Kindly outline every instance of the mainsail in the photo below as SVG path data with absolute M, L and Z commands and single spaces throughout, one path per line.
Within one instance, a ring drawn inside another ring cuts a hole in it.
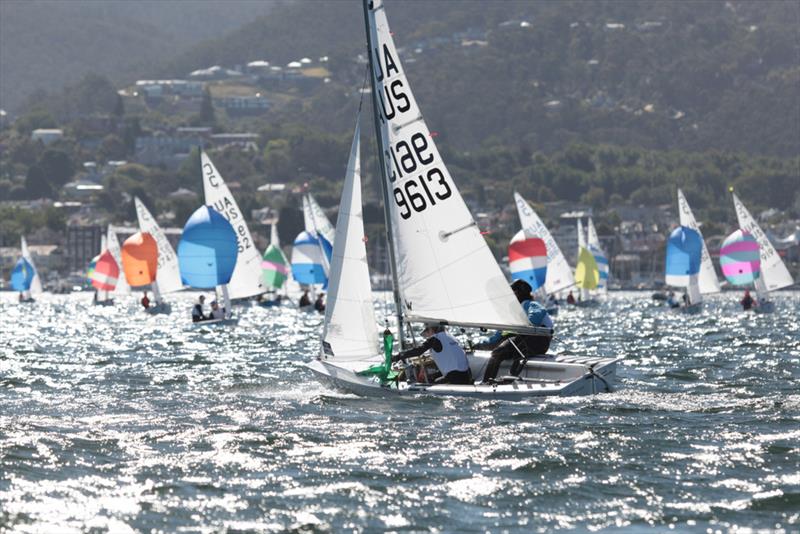
M 305 228 L 307 232 L 315 232 L 322 235 L 329 243 L 333 244 L 335 237 L 335 229 L 326 215 L 315 199 L 309 192 L 303 195 L 303 208 Z
M 21 237 L 21 254 L 33 270 L 33 277 L 30 283 L 29 291 L 31 295 L 41 294 L 43 290 L 39 274 L 28 248 L 27 243 L 24 237 Z
M 538 237 L 544 240 L 547 253 L 547 273 L 544 287 L 547 293 L 553 294 L 575 285 L 575 282 L 571 268 L 555 240 L 539 217 L 522 196 L 515 192 L 514 196 L 521 225 L 527 238 Z
M 243 215 L 239 207 L 220 174 L 206 153 L 201 150 L 201 161 L 203 180 L 205 203 L 221 214 L 228 220 L 235 230 L 238 244 L 238 255 L 235 270 L 228 285 L 229 296 L 233 299 L 244 298 L 260 294 L 266 290 L 261 280 L 261 256 L 252 238 Z
M 326 307 L 323 337 L 323 349 L 328 359 L 343 361 L 356 359 L 363 360 L 367 357 L 379 354 L 377 325 L 375 318 L 364 234 L 361 194 L 360 157 L 360 129 L 357 122 L 348 162 L 336 227 L 331 265 L 328 299 Z
M 107 248 L 120 268 L 120 272 L 114 293 L 118 295 L 126 295 L 130 293 L 130 287 L 126 279 L 122 270 L 121 248 L 115 231 L 114 230 L 113 226 L 109 225 L 107 233 Z
M 177 257 L 164 232 L 160 227 L 156 220 L 144 205 L 142 201 L 136 197 L 135 204 L 140 231 L 149 234 L 156 241 L 158 253 L 158 264 L 156 284 L 153 289 L 158 295 L 176 291 L 183 289 Z M 127 277 L 127 269 L 125 272 Z
M 384 185 L 390 191 L 388 206 L 391 231 L 395 241 L 395 259 L 402 311 L 411 320 L 429 319 L 459 324 L 489 324 L 528 326 L 528 321 L 444 164 L 415 100 L 404 72 L 388 24 L 382 0 L 365 3 L 369 35 L 373 101 L 379 123 L 380 145 L 382 152 Z
M 709 253 L 698 224 L 688 203 L 682 191 L 679 188 L 677 193 L 678 199 L 680 225 L 694 230 L 699 234 L 702 241 L 702 253 L 701 264 L 698 283 L 700 292 L 704 294 L 715 293 L 720 292 L 720 285 Z
M 739 228 L 751 234 L 757 241 L 760 249 L 761 271 L 761 276 L 756 282 L 756 287 L 759 295 L 764 296 L 766 292 L 789 286 L 795 283 L 791 275 L 769 239 L 737 196 L 733 194 L 733 200 L 739 224 Z

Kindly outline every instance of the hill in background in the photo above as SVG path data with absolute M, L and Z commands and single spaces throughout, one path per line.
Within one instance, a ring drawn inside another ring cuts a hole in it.
M 37 90 L 56 92 L 66 85 L 76 82 L 89 72 L 101 74 L 121 83 L 152 71 L 153 64 L 180 53 L 196 44 L 225 33 L 269 12 L 275 3 L 250 0 L 228 0 L 224 2 L 201 0 L 162 1 L 150 0 L 125 1 L 119 0 L 1 0 L 0 5 L 0 109 L 16 110 Z

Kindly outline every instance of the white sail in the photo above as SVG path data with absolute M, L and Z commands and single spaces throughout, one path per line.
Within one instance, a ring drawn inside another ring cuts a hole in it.
M 205 152 L 201 150 L 201 158 L 205 203 L 224 216 L 233 226 L 237 236 L 238 244 L 238 254 L 236 264 L 230 281 L 227 285 L 229 295 L 231 299 L 244 298 L 260 294 L 266 291 L 261 278 L 261 256 L 254 243 L 244 217 L 239 207 L 221 176 Z
M 374 87 L 381 109 L 377 110 L 381 124 L 381 148 L 384 152 L 391 201 L 387 207 L 396 244 L 396 268 L 404 312 L 411 319 L 429 318 L 453 323 L 527 325 L 527 319 L 444 164 L 418 107 L 402 68 L 388 24 L 382 0 L 370 1 L 368 20 L 372 46 Z
M 34 276 L 31 282 L 29 293 L 32 295 L 37 295 L 43 293 L 41 278 L 30 253 L 25 238 L 21 236 L 21 256 L 34 268 Z
M 157 288 L 153 289 L 160 294 L 169 293 L 183 289 L 177 255 L 156 220 L 138 197 L 135 197 L 135 204 L 140 231 L 151 234 L 155 240 L 158 248 L 158 263 L 156 277 Z
M 598 289 L 606 293 L 608 289 L 607 285 L 610 273 L 608 257 L 603 249 L 592 218 L 588 218 L 587 233 L 587 243 L 591 252 L 595 255 L 595 259 L 598 266 L 600 278 L 599 277 Z
M 699 292 L 703 294 L 715 293 L 720 292 L 720 287 L 716 272 L 699 226 L 687 201 L 682 191 L 679 188 L 677 194 L 678 195 L 679 217 L 680 225 L 697 231 L 701 238 L 702 242 L 702 253 L 700 270 L 698 280 Z
M 579 250 L 582 248 L 587 248 L 587 244 L 586 235 L 583 229 L 582 221 L 579 217 L 577 220 L 577 228 L 578 244 Z
M 539 217 L 522 196 L 515 192 L 514 196 L 521 225 L 527 238 L 537 237 L 544 240 L 547 252 L 547 273 L 544 287 L 547 293 L 552 294 L 575 285 L 573 273 L 567 261 L 557 243 Z
M 320 233 L 329 243 L 333 244 L 335 237 L 335 229 L 326 215 L 315 199 L 310 193 L 306 193 L 303 198 L 304 220 L 306 227 L 306 231 Z
M 763 282 L 765 291 L 776 290 L 794 284 L 794 280 L 780 257 L 768 238 L 747 209 L 734 193 L 733 200 L 740 229 L 744 230 L 753 235 L 759 244 L 761 265 L 761 275 L 759 279 Z
M 364 235 L 361 194 L 360 158 L 359 137 L 360 129 L 357 125 L 350 153 L 337 221 L 332 259 L 323 335 L 323 349 L 328 359 L 345 361 L 378 355 L 379 340 L 374 311 Z
M 113 293 L 116 295 L 125 295 L 130 294 L 130 287 L 125 277 L 121 259 L 121 248 L 115 230 L 110 224 L 107 231 L 107 236 L 106 241 L 108 250 L 112 255 L 120 270 L 116 286 Z

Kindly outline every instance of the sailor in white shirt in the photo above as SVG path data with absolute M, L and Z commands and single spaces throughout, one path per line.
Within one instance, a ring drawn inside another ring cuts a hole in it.
M 418 347 L 402 352 L 392 358 L 396 361 L 419 356 L 430 350 L 433 359 L 443 378 L 436 382 L 440 383 L 461 384 L 472 384 L 473 382 L 468 360 L 465 352 L 456 339 L 446 332 L 443 326 L 433 323 L 426 323 L 422 335 L 427 340 Z

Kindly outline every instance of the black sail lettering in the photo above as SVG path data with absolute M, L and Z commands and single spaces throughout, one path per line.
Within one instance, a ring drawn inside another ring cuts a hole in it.
M 381 108 L 382 108 L 383 114 L 387 120 L 390 120 L 393 119 L 396 113 L 393 102 L 389 95 L 389 88 L 388 87 L 384 87 L 384 92 L 381 92 L 379 93 L 380 101 L 381 101 Z M 388 100 L 389 101 L 390 108 L 388 113 L 386 109 L 385 100 Z M 384 92 L 385 92 L 385 96 L 386 98 L 384 99 Z
M 410 108 L 410 102 L 407 96 L 403 90 L 402 92 L 403 85 L 402 80 L 398 79 L 391 83 L 390 87 L 392 96 L 397 100 L 403 103 L 398 103 L 397 110 L 402 113 L 408 111 Z
M 392 69 L 395 73 L 399 74 L 399 70 L 397 67 L 395 62 L 392 57 L 388 47 L 385 43 L 383 46 L 384 58 L 386 66 L 386 76 L 387 78 L 392 76 Z

